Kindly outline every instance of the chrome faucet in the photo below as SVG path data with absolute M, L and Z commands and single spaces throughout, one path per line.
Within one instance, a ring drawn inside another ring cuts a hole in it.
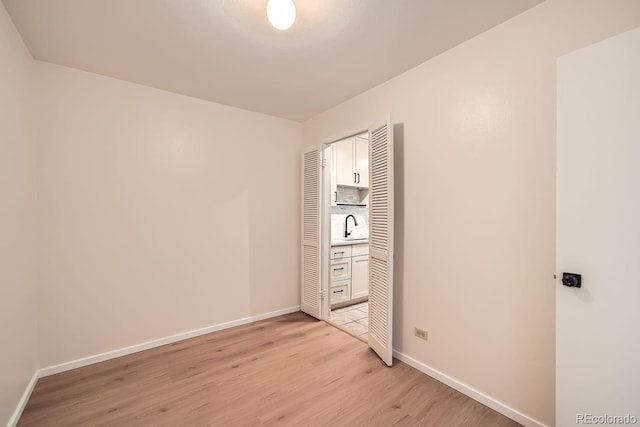
M 356 219 L 354 215 L 350 214 L 346 216 L 345 221 L 345 231 L 344 233 L 345 239 L 349 237 L 351 234 L 352 233 L 348 231 L 348 220 L 350 217 L 353 218 L 354 226 L 357 226 L 358 224 Z

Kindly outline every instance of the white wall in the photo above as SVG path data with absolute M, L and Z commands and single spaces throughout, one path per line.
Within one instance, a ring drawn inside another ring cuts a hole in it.
M 0 349 L 0 425 L 5 425 L 9 419 L 32 376 L 37 365 L 36 272 L 35 220 L 34 149 L 32 134 L 33 101 L 32 96 L 32 60 L 5 9 L 0 2 Z
M 550 0 L 431 60 L 304 123 L 304 141 L 308 144 L 323 142 L 341 130 L 381 117 L 389 111 L 396 126 L 396 166 L 395 349 L 545 424 L 554 424 L 555 304 L 555 94 L 557 56 L 640 24 L 640 2 L 633 0 Z M 429 331 L 428 343 L 412 336 L 414 325 Z
M 637 423 L 640 418 L 640 309 L 640 280 L 637 275 L 640 252 L 640 194 L 637 187 L 640 181 L 640 29 L 639 28 L 562 57 L 558 63 L 558 157 L 557 208 L 557 264 L 559 275 L 564 271 L 582 274 L 582 289 L 557 286 L 557 426 L 583 425 L 588 423 L 587 414 L 595 416 L 634 416 L 637 422 L 627 419 L 626 424 Z
M 301 124 L 270 117 L 51 64 L 37 62 L 40 102 L 39 165 L 42 199 L 39 211 L 43 226 L 40 301 L 43 337 L 40 366 L 48 366 L 186 331 L 299 305 L 299 191 Z
M 6 343 L 0 353 L 0 425 L 10 417 L 35 370 L 162 337 L 299 305 L 299 270 L 300 124 L 46 63 L 33 61 L 4 8 L 0 6 L 0 223 L 0 342 Z

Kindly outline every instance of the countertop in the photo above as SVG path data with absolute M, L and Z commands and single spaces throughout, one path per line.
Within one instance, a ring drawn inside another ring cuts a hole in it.
M 337 246 L 351 245 L 362 244 L 367 244 L 369 243 L 369 239 L 349 239 L 345 240 L 344 239 L 340 240 L 334 240 L 330 243 L 332 247 Z

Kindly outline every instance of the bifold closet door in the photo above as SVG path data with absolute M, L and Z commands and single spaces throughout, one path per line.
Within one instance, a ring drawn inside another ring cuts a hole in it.
M 393 226 L 394 222 L 393 213 L 394 208 L 393 189 L 393 130 L 391 121 L 386 122 L 374 127 L 369 131 L 370 209 L 370 273 L 369 312 L 369 328 L 368 341 L 369 345 L 381 358 L 387 365 L 392 366 L 393 272 Z
M 303 179 L 302 192 L 302 231 L 301 236 L 302 242 L 301 255 L 302 253 L 301 267 L 301 311 L 319 319 L 321 318 L 321 252 L 320 248 L 321 190 L 321 164 L 322 160 L 321 151 L 316 147 L 304 150 L 302 161 L 302 175 Z

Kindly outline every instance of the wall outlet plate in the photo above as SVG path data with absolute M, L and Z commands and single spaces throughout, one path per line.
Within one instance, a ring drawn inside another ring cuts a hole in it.
M 424 340 L 428 340 L 428 332 L 419 328 L 415 327 L 414 328 L 414 334 L 415 336 Z

